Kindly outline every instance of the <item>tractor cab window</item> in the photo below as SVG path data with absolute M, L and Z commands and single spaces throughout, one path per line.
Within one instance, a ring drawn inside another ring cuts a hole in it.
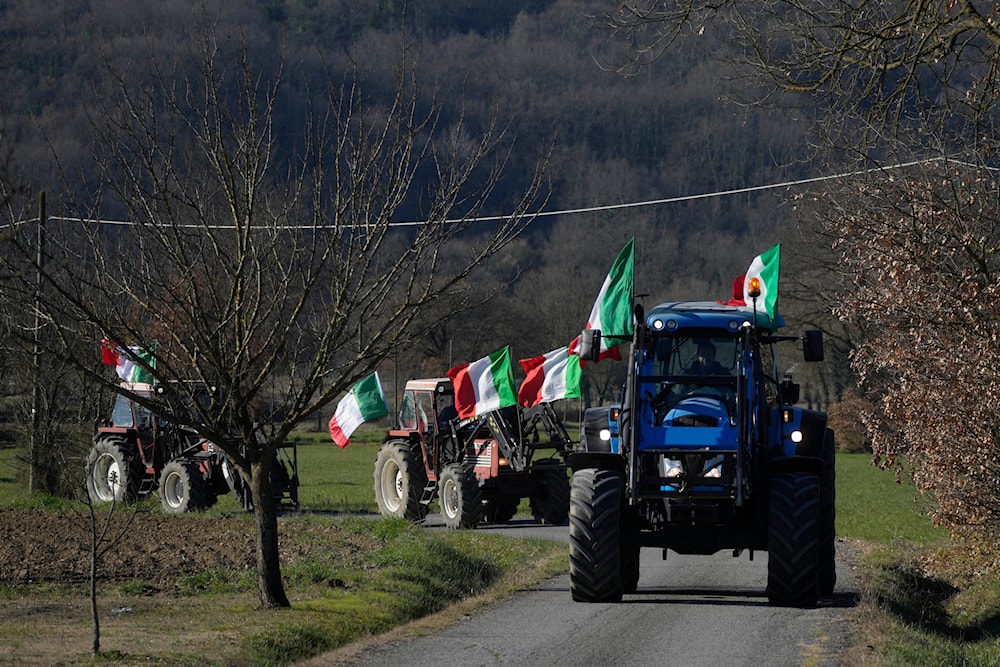
M 454 401 L 454 394 L 439 394 L 437 398 L 437 408 L 436 412 L 437 416 L 438 431 L 443 432 L 447 431 L 449 422 L 459 416 Z
M 653 347 L 652 374 L 671 376 L 734 375 L 737 357 L 737 339 L 730 337 L 708 336 L 700 336 L 682 337 L 662 337 Z
M 683 425 L 731 422 L 735 417 L 736 369 L 739 352 L 739 339 L 731 336 L 698 335 L 694 332 L 690 335 L 670 335 L 652 341 L 640 378 L 639 393 L 644 397 L 642 419 L 651 426 Z M 677 406 L 686 401 L 684 409 L 676 411 Z
M 400 428 L 404 430 L 419 431 L 427 431 L 430 422 L 428 415 L 433 414 L 433 393 L 421 391 L 419 392 L 405 391 L 402 406 L 400 412 Z
M 135 406 L 136 424 L 136 428 L 141 431 L 146 430 L 151 430 L 153 427 L 154 418 L 152 413 L 147 409 L 138 405 Z
M 121 427 L 130 428 L 134 426 L 132 407 L 132 402 L 124 396 L 118 395 L 115 400 L 112 415 L 112 424 L 116 427 Z

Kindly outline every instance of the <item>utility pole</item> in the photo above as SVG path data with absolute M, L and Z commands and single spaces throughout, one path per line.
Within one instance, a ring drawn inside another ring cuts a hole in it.
M 41 350 L 39 340 L 41 321 L 41 299 L 42 275 L 44 256 L 46 211 L 45 210 L 45 192 L 40 192 L 39 197 L 39 210 L 37 230 L 36 269 L 36 280 L 34 300 L 33 357 L 33 372 L 31 410 L 31 423 L 29 449 L 29 492 L 33 493 L 37 491 L 38 481 L 36 470 L 39 463 L 40 400 L 41 388 L 41 365 L 40 360 Z

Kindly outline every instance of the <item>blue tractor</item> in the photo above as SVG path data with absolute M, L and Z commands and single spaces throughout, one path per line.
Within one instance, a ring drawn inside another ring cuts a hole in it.
M 734 554 L 768 551 L 767 595 L 772 604 L 807 608 L 833 591 L 835 580 L 834 440 L 825 413 L 797 407 L 799 388 L 788 376 L 778 379 L 776 344 L 800 341 L 806 362 L 823 360 L 822 332 L 806 331 L 802 337 L 776 334 L 780 323 L 751 305 L 727 305 L 714 302 L 670 302 L 645 311 L 636 305 L 625 387 L 621 405 L 587 410 L 580 451 L 568 456 L 572 471 L 570 513 L 571 589 L 574 600 L 585 602 L 617 601 L 637 589 L 642 547 L 705 555 L 731 549 Z M 580 357 L 595 360 L 602 332 L 590 328 L 581 335 Z

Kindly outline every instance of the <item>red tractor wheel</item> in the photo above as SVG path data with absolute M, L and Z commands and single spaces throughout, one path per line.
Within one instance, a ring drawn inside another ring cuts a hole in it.
M 89 453 L 86 466 L 88 494 L 91 502 L 98 503 L 114 502 L 119 503 L 132 503 L 138 498 L 142 470 L 135 448 L 122 440 L 115 438 L 107 438 L 96 441 Z
M 160 477 L 160 487 L 161 503 L 164 510 L 169 513 L 181 513 L 203 509 L 207 506 L 206 497 L 206 481 L 202 472 L 196 463 L 191 462 L 172 461 L 163 468 Z

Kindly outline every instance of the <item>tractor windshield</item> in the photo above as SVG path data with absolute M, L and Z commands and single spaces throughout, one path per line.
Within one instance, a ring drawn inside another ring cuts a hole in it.
M 668 426 L 715 427 L 731 426 L 735 424 L 735 404 L 737 365 L 739 357 L 739 337 L 721 335 L 703 334 L 661 336 L 651 339 L 638 377 L 638 394 L 641 419 L 646 425 L 657 429 Z M 699 438 L 695 442 L 708 445 Z
M 709 335 L 684 337 L 673 336 L 660 338 L 654 341 L 649 350 L 652 358 L 647 360 L 647 370 L 649 375 L 681 376 L 734 375 L 738 354 L 736 338 Z
M 112 413 L 112 423 L 114 427 L 133 428 L 137 428 L 141 430 L 152 428 L 153 415 L 145 408 L 134 403 L 128 398 L 122 395 L 117 395 Z

